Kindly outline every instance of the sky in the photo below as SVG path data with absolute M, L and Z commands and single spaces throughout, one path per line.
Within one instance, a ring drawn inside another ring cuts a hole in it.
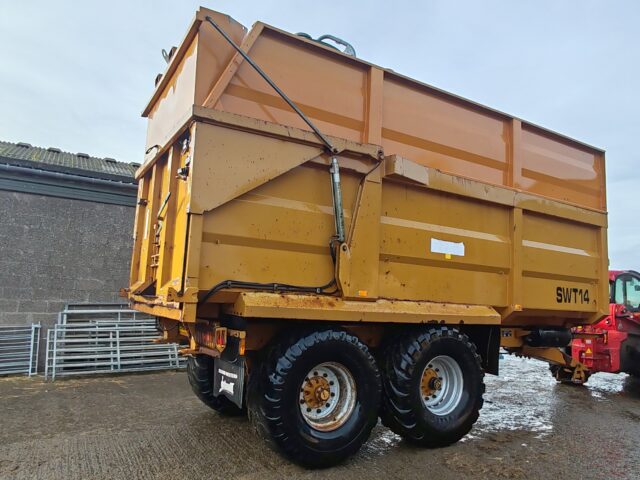
M 636 0 L 498 0 L 350 1 L 334 2 L 302 1 L 111 0 L 107 2 L 56 0 L 0 0 L 0 139 L 78 152 L 130 162 L 142 162 L 147 122 L 140 115 L 152 93 L 155 76 L 166 68 L 160 50 L 179 44 L 199 4 L 228 14 L 248 27 L 260 20 L 291 32 L 305 31 L 315 37 L 328 32 L 346 39 L 355 47 L 358 57 L 606 150 L 609 223 L 609 254 L 611 267 L 640 270 L 640 194 L 640 149 L 636 145 L 640 140 L 640 3 Z

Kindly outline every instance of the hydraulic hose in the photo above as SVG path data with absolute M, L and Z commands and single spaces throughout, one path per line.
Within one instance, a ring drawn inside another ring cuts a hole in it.
M 203 298 L 198 301 L 198 305 L 205 303 L 209 298 L 222 289 L 241 288 L 266 291 L 325 294 L 332 294 L 338 291 L 337 286 L 334 290 L 327 292 L 326 290 L 338 284 L 334 273 L 334 278 L 323 286 L 302 286 L 279 283 L 262 283 L 233 280 L 226 280 L 217 284 L 207 291 Z M 224 38 L 254 69 L 302 119 L 311 129 L 326 147 L 330 154 L 334 155 L 339 152 L 330 141 L 300 109 L 247 54 L 244 50 L 233 41 L 221 27 L 217 25 L 211 17 L 207 16 L 206 21 L 212 25 Z M 336 235 L 330 239 L 330 250 L 335 272 L 336 256 L 334 242 L 338 242 L 338 248 L 345 240 L 345 229 L 339 166 L 337 157 L 332 156 L 330 169 L 332 184 L 332 195 L 335 219 Z
M 210 16 L 207 16 L 206 19 L 225 39 L 257 72 L 281 97 L 301 118 L 313 131 L 332 154 L 338 153 L 338 150 L 334 147 L 330 141 L 315 125 L 299 108 L 273 81 L 248 55 L 242 48 L 235 43 L 221 27 L 216 24 Z

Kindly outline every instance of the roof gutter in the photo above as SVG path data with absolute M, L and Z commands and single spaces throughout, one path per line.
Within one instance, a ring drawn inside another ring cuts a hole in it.
M 96 170 L 90 170 L 73 167 L 42 162 L 26 159 L 0 155 L 0 164 L 5 164 L 13 166 L 21 167 L 32 170 L 55 172 L 67 175 L 75 176 L 83 178 L 89 178 L 100 179 L 108 181 L 135 184 L 136 181 L 132 174 L 131 176 L 122 174 L 105 172 Z
M 134 206 L 137 194 L 137 185 L 133 183 L 126 183 L 71 174 L 55 172 L 44 170 L 0 163 L 0 190 L 4 190 L 41 195 L 121 205 Z

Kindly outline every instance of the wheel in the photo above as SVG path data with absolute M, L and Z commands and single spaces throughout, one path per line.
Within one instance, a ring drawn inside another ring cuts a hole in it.
M 226 397 L 222 396 L 214 396 L 213 393 L 214 358 L 206 355 L 196 355 L 188 358 L 187 365 L 187 373 L 190 385 L 195 394 L 203 403 L 221 414 L 229 416 L 235 416 L 244 414 L 244 409 L 241 409 Z
M 384 350 L 383 363 L 383 379 L 384 393 L 381 417 L 383 424 L 409 442 L 420 446 L 434 448 L 453 444 L 469 432 L 477 420 L 482 406 L 485 387 L 483 380 L 484 375 L 475 345 L 469 341 L 468 337 L 454 328 L 441 327 L 417 330 L 396 339 Z
M 332 329 L 297 335 L 279 342 L 271 351 L 261 365 L 261 369 L 251 373 L 248 400 L 249 418 L 257 432 L 274 447 L 296 463 L 309 468 L 329 467 L 341 462 L 358 451 L 377 422 L 381 391 L 380 375 L 376 364 L 367 347 L 356 337 L 344 331 Z
M 586 384 L 592 373 L 585 371 L 584 372 L 585 377 L 583 382 L 573 382 L 573 371 L 569 368 L 563 367 L 559 365 L 550 364 L 549 369 L 554 378 L 560 383 L 570 385 L 575 385 L 577 386 Z

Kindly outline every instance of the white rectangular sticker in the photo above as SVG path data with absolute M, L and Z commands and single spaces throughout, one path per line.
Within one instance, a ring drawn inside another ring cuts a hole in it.
M 463 242 L 453 242 L 441 240 L 435 238 L 431 238 L 431 244 L 430 248 L 432 253 L 439 253 L 448 255 L 465 256 L 465 246 Z

